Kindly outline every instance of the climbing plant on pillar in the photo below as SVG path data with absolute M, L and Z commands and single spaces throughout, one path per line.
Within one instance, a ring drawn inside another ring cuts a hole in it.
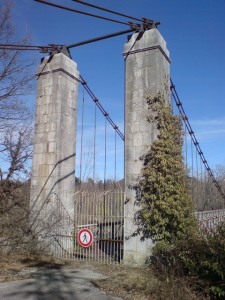
M 183 143 L 182 126 L 181 120 L 178 116 L 174 116 L 170 105 L 166 103 L 162 94 L 152 97 L 148 94 L 146 97 L 149 112 L 147 120 L 154 123 L 158 132 L 157 140 L 152 143 L 150 151 L 142 157 L 143 163 L 142 173 L 137 183 L 134 188 L 136 192 L 136 204 L 140 206 L 135 215 L 135 221 L 137 225 L 137 230 L 135 234 L 141 234 L 142 239 L 150 238 L 154 241 L 163 241 L 171 243 L 189 236 L 195 231 L 196 225 L 193 210 L 194 210 L 187 183 L 187 176 L 182 156 L 182 147 Z

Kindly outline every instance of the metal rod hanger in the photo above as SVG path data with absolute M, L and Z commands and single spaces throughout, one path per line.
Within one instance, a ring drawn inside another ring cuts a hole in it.
M 0 49 L 7 50 L 34 50 L 39 51 L 42 53 L 56 52 L 60 52 L 62 50 L 63 46 L 68 49 L 75 47 L 76 47 L 95 42 L 110 38 L 129 33 L 140 30 L 140 26 L 134 24 L 131 29 L 126 30 L 113 33 L 107 35 L 101 36 L 94 38 L 75 43 L 68 45 L 49 44 L 48 46 L 27 45 L 5 44 L 0 44 Z
M 17 46 L 14 47 L 10 46 L 12 47 L 5 46 L 1 46 L 1 43 L 0 46 L 0 50 L 10 50 L 21 51 L 19 50 L 28 51 L 38 51 L 36 50 L 40 51 L 42 49 L 39 48 L 31 47 L 23 48 L 18 47 L 20 46 L 15 47 Z M 44 51 L 42 52 L 42 51 L 40 52 L 44 53 L 48 52 L 49 51 Z
M 81 75 L 80 76 L 80 82 L 83 86 L 86 91 L 92 99 L 103 115 L 113 128 L 115 131 L 120 137 L 124 142 L 125 139 L 123 133 L 120 131 L 118 127 L 113 121 L 109 115 L 105 110 L 101 104 L 99 100 L 94 94 L 90 88 L 87 83 Z
M 102 40 L 114 37 L 125 34 L 133 32 L 139 29 L 139 27 L 138 26 L 135 30 L 135 28 L 131 29 L 118 32 L 94 38 L 87 40 L 72 44 L 66 46 L 67 49 L 74 48 L 72 47 L 77 47 L 83 45 Z
M 125 25 L 130 25 L 130 23 L 129 22 L 125 22 L 113 19 L 98 15 L 94 14 L 93 14 L 86 12 L 71 8 L 71 7 L 64 6 L 51 2 L 44 0 L 34 0 L 34 1 L 51 6 L 66 10 L 78 13 L 89 16 L 101 19 L 108 21 Z
M 40 45 L 41 46 L 29 45 L 15 44 L 0 44 L 2 46 L 13 46 L 11 47 L 17 46 L 22 48 L 33 47 L 31 48 L 36 47 L 40 48 L 44 47 L 43 48 L 48 46 L 45 46 L 41 45 L 43 46 Z
M 39 51 L 42 53 L 47 53 L 55 51 L 59 51 L 62 49 L 63 45 L 50 44 L 46 46 L 40 45 L 42 46 L 36 45 L 30 45 L 12 44 L 0 44 L 0 49 L 5 50 L 9 50 L 26 51 Z
M 71 0 L 74 2 L 85 5 L 91 7 L 104 11 L 114 14 L 127 18 L 138 21 L 142 22 L 144 20 L 139 18 L 138 18 L 127 15 L 119 12 L 115 11 L 95 5 L 85 1 L 81 0 Z

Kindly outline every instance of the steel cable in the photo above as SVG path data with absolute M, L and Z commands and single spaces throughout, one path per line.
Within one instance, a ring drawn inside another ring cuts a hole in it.
M 82 187 L 82 168 L 83 152 L 83 140 L 84 124 L 84 112 L 85 104 L 84 106 L 85 102 L 84 92 L 84 88 L 83 86 L 83 90 L 82 105 L 82 113 L 81 128 L 81 132 L 80 149 L 80 182 Z
M 117 138 L 116 132 L 115 130 L 114 145 L 114 156 L 115 154 L 114 161 L 114 189 L 116 189 L 117 172 L 117 141 L 116 137 Z
M 105 117 L 105 131 L 104 142 L 105 140 L 104 149 L 104 192 L 106 189 L 106 177 L 107 161 L 107 120 Z
M 90 88 L 87 83 L 81 75 L 80 76 L 80 80 L 79 80 L 82 85 L 83 85 L 85 89 L 92 99 L 101 112 L 105 117 L 110 124 L 120 137 L 124 142 L 124 136 L 121 131 L 120 131 L 118 127 L 113 121 L 109 115 L 106 111 L 101 104 L 99 100 L 94 94 Z
M 94 149 L 93 166 L 93 175 L 94 189 L 95 187 L 95 176 L 96 160 L 96 138 L 97 122 L 97 112 L 96 108 L 97 108 L 95 104 L 94 119 L 94 146 L 93 144 Z
M 109 10 L 111 9 L 104 8 L 100 6 L 95 5 L 85 1 L 77 0 L 71 0 L 74 2 L 85 5 L 91 7 L 104 11 L 117 15 L 127 18 L 142 22 L 144 20 L 142 19 L 141 19 L 134 17 L 121 13 L 117 11 Z
M 69 11 L 81 14 L 88 16 L 93 17 L 107 21 L 113 22 L 116 23 L 130 26 L 130 23 L 117 20 L 113 19 L 98 15 L 89 13 L 87 12 L 82 11 L 65 6 L 61 5 L 51 2 L 44 0 L 33 0 L 39 3 L 45 4 L 50 6 Z
M 225 201 L 225 194 L 215 177 L 207 161 L 199 144 L 192 128 L 185 112 L 183 108 L 183 106 L 180 100 L 174 85 L 171 78 L 171 85 L 170 90 L 171 88 L 171 93 L 180 112 L 183 118 L 183 120 L 190 136 L 191 136 L 191 140 L 196 148 L 199 155 L 212 181 L 223 198 Z

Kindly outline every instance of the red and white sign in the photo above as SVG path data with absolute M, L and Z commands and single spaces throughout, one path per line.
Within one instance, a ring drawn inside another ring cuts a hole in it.
M 83 247 L 87 247 L 91 246 L 91 245 L 93 241 L 93 234 L 89 229 L 85 228 L 83 229 L 81 229 L 78 234 L 78 240 L 79 244 Z

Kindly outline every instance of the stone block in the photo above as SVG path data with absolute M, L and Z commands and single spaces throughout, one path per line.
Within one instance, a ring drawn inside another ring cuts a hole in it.
M 141 146 L 142 146 L 143 142 L 142 140 L 142 136 L 139 132 L 135 132 L 134 134 L 133 132 L 133 146 L 135 147 L 138 146 L 136 147 Z
M 52 153 L 50 152 L 55 153 L 56 151 L 56 142 L 54 140 L 56 139 L 53 139 L 53 141 L 48 143 L 48 152 L 49 152 Z

